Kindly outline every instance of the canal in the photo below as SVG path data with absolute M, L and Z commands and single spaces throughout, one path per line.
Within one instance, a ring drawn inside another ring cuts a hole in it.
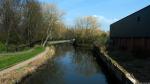
M 76 48 L 76 50 L 73 46 L 67 45 L 64 46 L 60 45 L 58 46 L 56 46 L 56 52 L 55 56 L 51 59 L 49 59 L 47 63 L 46 63 L 41 67 L 34 73 L 33 74 L 22 81 L 21 84 L 108 84 L 107 79 L 107 78 L 103 72 L 100 65 L 98 65 L 92 54 L 91 50 L 82 48 Z

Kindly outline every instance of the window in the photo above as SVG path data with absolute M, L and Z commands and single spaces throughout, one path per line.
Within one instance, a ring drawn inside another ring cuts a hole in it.
M 139 15 L 137 18 L 137 22 L 140 22 L 141 21 L 141 17 Z

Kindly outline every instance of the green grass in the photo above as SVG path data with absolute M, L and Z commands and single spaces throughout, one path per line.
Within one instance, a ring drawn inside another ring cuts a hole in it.
M 33 57 L 45 50 L 45 48 L 41 47 L 37 47 L 35 48 L 29 52 L 17 54 L 13 54 L 9 55 L 11 54 L 8 55 L 0 56 L 0 70 L 7 68 L 16 64 L 22 61 L 24 61 Z

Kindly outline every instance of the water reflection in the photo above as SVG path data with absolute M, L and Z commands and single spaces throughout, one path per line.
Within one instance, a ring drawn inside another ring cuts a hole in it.
M 101 69 L 97 64 L 94 59 L 91 52 L 89 50 L 81 49 L 75 49 L 71 46 L 56 46 L 56 51 L 57 49 L 55 56 L 51 61 L 51 59 L 35 73 L 23 82 L 23 84 L 107 84 L 107 81 L 105 76 L 101 70 Z
M 92 56 L 92 55 L 89 50 L 89 52 L 86 52 L 87 50 L 76 49 L 74 54 L 73 59 L 74 64 L 76 64 L 77 68 L 76 66 L 76 70 L 79 71 L 77 72 L 85 76 L 91 76 L 99 71 L 97 68 L 98 68 L 97 64 L 92 62 L 95 60 L 94 59 Z

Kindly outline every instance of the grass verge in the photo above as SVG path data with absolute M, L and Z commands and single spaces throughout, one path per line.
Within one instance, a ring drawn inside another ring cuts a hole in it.
M 2 70 L 6 68 L 10 67 L 20 62 L 24 61 L 33 57 L 45 50 L 45 48 L 41 47 L 35 47 L 34 49 L 29 52 L 17 54 L 13 54 L 9 55 L 11 54 L 7 55 L 4 55 L 0 56 L 0 70 Z

